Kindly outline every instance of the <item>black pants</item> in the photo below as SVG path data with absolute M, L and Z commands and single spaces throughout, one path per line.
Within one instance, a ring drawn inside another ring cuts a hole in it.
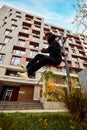
M 28 76 L 32 74 L 43 66 L 48 64 L 49 65 L 57 66 L 57 64 L 58 66 L 61 62 L 60 58 L 59 60 L 56 60 L 56 59 L 49 56 L 48 56 L 41 54 L 37 54 L 27 65 L 26 67 L 28 71 Z

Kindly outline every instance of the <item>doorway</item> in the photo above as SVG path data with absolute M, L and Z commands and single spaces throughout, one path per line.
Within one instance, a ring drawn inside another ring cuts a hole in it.
M 6 88 L 3 95 L 2 100 L 5 101 L 11 101 L 12 94 L 13 92 L 13 88 Z
M 3 86 L 0 94 L 0 100 L 5 101 L 17 101 L 20 87 L 18 86 Z

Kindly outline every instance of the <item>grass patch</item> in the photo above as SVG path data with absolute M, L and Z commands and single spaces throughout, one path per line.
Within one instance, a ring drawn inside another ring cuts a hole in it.
M 0 126 L 2 129 L 3 130 L 85 130 L 85 127 L 87 127 L 85 122 L 84 122 L 77 120 L 73 119 L 73 117 L 68 113 L 0 113 Z

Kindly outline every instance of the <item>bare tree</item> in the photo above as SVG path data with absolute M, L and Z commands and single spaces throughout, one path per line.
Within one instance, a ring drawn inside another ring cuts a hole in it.
M 76 7 L 76 14 L 74 18 L 74 21 L 72 23 L 76 25 L 76 30 L 77 28 L 76 32 L 78 33 L 81 32 L 83 34 L 87 35 L 87 1 L 85 0 L 77 0 Z

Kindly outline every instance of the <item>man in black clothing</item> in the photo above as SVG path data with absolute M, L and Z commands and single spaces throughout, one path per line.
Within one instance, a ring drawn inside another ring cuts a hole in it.
M 45 38 L 48 42 L 49 45 L 47 49 L 43 49 L 41 50 L 41 54 L 37 54 L 27 65 L 26 68 L 28 75 L 28 76 L 24 73 L 22 73 L 18 72 L 18 75 L 23 78 L 26 79 L 35 72 L 39 69 L 45 65 L 48 65 L 57 66 L 61 63 L 62 59 L 62 57 L 63 53 L 62 55 L 60 44 L 56 41 L 55 37 L 56 39 L 56 36 L 50 32 L 49 32 L 45 34 Z M 44 53 L 50 54 L 48 55 L 44 55 Z

